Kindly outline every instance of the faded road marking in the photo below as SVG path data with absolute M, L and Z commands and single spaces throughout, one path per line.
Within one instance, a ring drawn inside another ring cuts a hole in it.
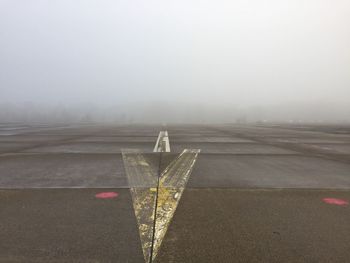
M 159 183 L 155 227 L 155 237 L 154 239 L 152 261 L 156 258 L 162 242 L 175 212 L 184 190 L 197 158 L 199 150 L 193 150 L 185 149 L 163 172 L 160 177 Z
M 182 153 L 177 156 L 163 171 L 159 171 L 160 163 L 155 168 L 155 164 L 151 164 L 139 150 L 123 150 L 122 153 L 124 165 L 130 188 L 130 192 L 132 197 L 134 210 L 138 225 L 141 244 L 146 263 L 151 262 L 155 259 L 172 218 L 175 212 L 192 170 L 200 150 L 195 150 L 185 149 Z M 155 154 L 159 153 L 159 162 L 161 162 L 161 156 L 162 152 L 170 152 L 170 145 L 167 131 L 160 131 L 154 150 Z
M 323 198 L 323 201 L 328 204 L 330 204 L 342 206 L 346 206 L 350 203 L 347 201 L 342 199 L 334 198 Z
M 170 152 L 170 145 L 169 141 L 168 132 L 166 131 L 161 131 L 159 134 L 157 141 L 154 148 L 153 152 Z
M 158 178 L 157 174 L 158 170 L 146 160 L 140 152 L 123 150 L 122 153 L 124 165 L 130 188 L 130 191 L 132 198 L 134 210 L 138 225 L 139 230 L 139 234 L 145 262 L 149 262 L 151 256 L 153 233 L 154 217 L 154 213 L 156 205 L 156 190 Z
M 101 199 L 105 199 L 114 198 L 118 196 L 118 193 L 114 192 L 102 192 L 97 194 L 96 193 L 95 197 Z

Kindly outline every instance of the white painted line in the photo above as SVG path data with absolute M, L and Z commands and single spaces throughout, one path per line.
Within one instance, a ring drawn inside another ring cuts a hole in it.
M 154 148 L 153 152 L 170 152 L 170 144 L 169 140 L 168 133 L 167 131 L 160 131 L 159 135 L 157 139 L 157 141 Z

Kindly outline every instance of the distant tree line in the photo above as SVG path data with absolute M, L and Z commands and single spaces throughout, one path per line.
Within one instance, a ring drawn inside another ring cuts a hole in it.
M 17 103 L 10 103 L 0 103 L 0 122 L 30 122 L 53 123 L 104 122 L 125 124 L 138 123 L 241 123 L 282 122 L 295 123 L 302 122 L 325 123 L 350 123 L 350 107 L 347 105 L 320 105 L 300 104 L 239 107 L 235 105 L 212 105 L 188 103 L 166 103 L 162 102 L 101 106 L 90 103 L 73 105 L 66 105 L 62 104 L 52 105 L 35 104 L 31 102 Z

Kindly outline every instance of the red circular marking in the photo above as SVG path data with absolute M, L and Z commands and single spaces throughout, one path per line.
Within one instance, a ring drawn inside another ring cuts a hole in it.
M 323 202 L 328 203 L 326 204 L 331 204 L 335 205 L 344 206 L 348 205 L 350 203 L 347 201 L 342 199 L 332 198 L 323 198 Z
M 97 194 L 96 193 L 95 197 L 98 198 L 102 199 L 115 198 L 118 196 L 118 193 L 114 192 L 102 192 Z

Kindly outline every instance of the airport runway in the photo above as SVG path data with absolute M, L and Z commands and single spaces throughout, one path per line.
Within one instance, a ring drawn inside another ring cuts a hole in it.
M 350 149 L 350 127 L 319 125 L 177 125 L 133 125 L 123 126 L 84 124 L 68 125 L 37 125 L 1 123 L 0 131 L 0 262 L 144 262 L 139 234 L 121 151 L 123 149 L 140 149 L 148 159 L 156 163 L 159 157 L 153 150 L 159 131 L 168 130 L 172 153 L 162 153 L 160 169 L 164 169 L 184 148 L 202 149 L 162 244 L 155 262 L 350 262 Z M 110 197 L 102 193 L 114 193 Z

